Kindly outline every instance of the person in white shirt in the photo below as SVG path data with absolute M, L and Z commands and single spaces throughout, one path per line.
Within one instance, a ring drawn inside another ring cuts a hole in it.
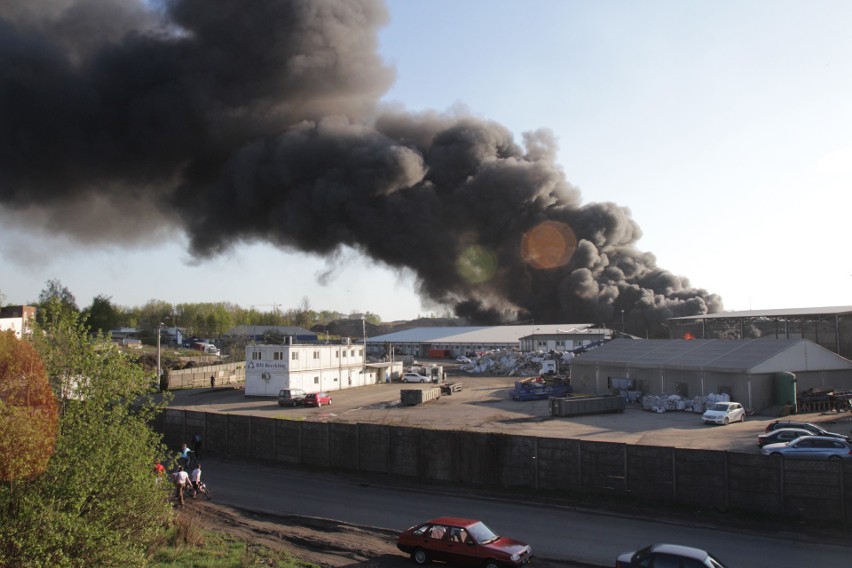
M 200 487 L 199 484 L 201 480 L 201 465 L 196 463 L 196 467 L 192 471 L 189 476 L 190 481 L 195 491 L 200 491 Z
M 184 503 L 184 491 L 189 481 L 189 475 L 184 470 L 183 466 L 179 466 L 177 471 L 172 474 L 174 485 L 175 483 L 175 490 L 180 503 L 182 506 Z

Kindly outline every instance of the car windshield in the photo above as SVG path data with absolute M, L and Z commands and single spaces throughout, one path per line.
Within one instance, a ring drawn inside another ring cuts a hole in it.
M 478 544 L 485 544 L 497 540 L 499 537 L 495 534 L 482 522 L 478 522 L 466 528 Z
M 709 410 L 718 411 L 722 411 L 724 412 L 728 410 L 729 406 L 725 404 L 717 403 L 712 405 L 709 409 Z

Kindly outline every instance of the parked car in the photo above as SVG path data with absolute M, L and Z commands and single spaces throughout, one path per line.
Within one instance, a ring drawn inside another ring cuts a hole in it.
M 732 402 L 717 402 L 708 407 L 702 416 L 703 423 L 713 423 L 726 425 L 732 422 L 740 421 L 744 422 L 745 418 L 745 410 L 740 403 Z
M 807 430 L 799 428 L 781 428 L 770 432 L 758 435 L 758 446 L 763 447 L 768 444 L 781 443 L 785 443 L 804 436 L 811 436 L 815 434 Z
M 433 560 L 489 568 L 513 567 L 527 564 L 532 557 L 532 551 L 529 545 L 514 539 L 496 535 L 482 521 L 452 517 L 440 517 L 404 530 L 398 537 L 397 547 L 403 552 L 411 555 L 412 560 L 419 565 L 424 565 Z
M 283 389 L 279 391 L 278 398 L 278 405 L 281 406 L 294 406 L 293 407 L 305 404 L 306 392 L 301 389 Z
M 313 406 L 320 407 L 324 405 L 332 405 L 332 397 L 326 392 L 319 392 L 317 393 L 310 393 L 305 396 L 304 401 L 304 406 Z
M 402 382 L 411 383 L 425 383 L 430 381 L 430 379 L 424 375 L 416 373 L 410 372 L 404 374 L 402 378 Z
M 831 432 L 815 424 L 811 423 L 788 421 L 774 421 L 767 424 L 765 431 L 766 433 L 783 428 L 797 428 L 810 431 L 813 435 L 822 436 L 827 436 L 841 438 L 850 441 L 849 437 L 842 434 Z
M 811 459 L 818 460 L 825 459 L 836 460 L 852 458 L 852 444 L 840 438 L 829 436 L 805 436 L 786 443 L 769 444 L 760 449 L 763 455 L 780 456 L 789 459 Z
M 713 555 L 704 550 L 687 546 L 668 544 L 655 544 L 633 552 L 623 553 L 617 558 L 615 568 L 641 567 L 705 568 L 726 568 L 726 565 Z
M 466 356 L 461 355 L 457 357 L 456 358 L 456 362 L 462 364 L 467 364 L 471 363 L 471 359 L 470 358 Z

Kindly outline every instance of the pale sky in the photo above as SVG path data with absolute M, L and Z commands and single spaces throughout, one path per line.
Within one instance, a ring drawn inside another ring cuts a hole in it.
M 559 161 L 569 181 L 580 189 L 584 203 L 610 201 L 629 208 L 644 234 L 637 247 L 656 254 L 658 265 L 721 297 L 727 310 L 851 305 L 852 270 L 847 237 L 852 176 L 852 5 L 849 1 L 642 1 L 397 0 L 388 2 L 390 20 L 380 37 L 382 56 L 396 69 L 396 82 L 383 100 L 411 111 L 465 109 L 474 115 L 504 124 L 520 139 L 523 132 L 548 127 L 560 142 Z M 306 296 L 314 310 L 369 311 L 388 321 L 443 311 L 423 304 L 413 292 L 411 275 L 384 268 L 352 251 L 330 262 L 266 245 L 243 246 L 213 261 L 192 264 L 183 235 L 154 235 L 143 249 L 95 248 L 0 226 L 0 290 L 11 305 L 34 301 L 48 279 L 60 279 L 84 308 L 99 293 L 121 306 L 136 306 L 155 298 L 172 303 L 225 301 L 261 309 L 297 307 Z

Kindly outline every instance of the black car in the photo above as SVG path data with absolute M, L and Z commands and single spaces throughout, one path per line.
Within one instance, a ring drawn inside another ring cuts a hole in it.
M 765 431 L 767 433 L 784 428 L 795 428 L 807 430 L 814 435 L 835 437 L 850 441 L 849 437 L 845 435 L 828 431 L 821 427 L 812 423 L 788 421 L 774 421 L 767 424 Z
M 811 431 L 801 428 L 779 428 L 771 432 L 758 435 L 758 446 L 762 448 L 765 445 L 777 443 L 788 442 L 804 436 L 810 436 L 815 435 Z
M 278 399 L 278 405 L 281 406 L 294 406 L 293 407 L 305 404 L 306 392 L 301 389 L 283 389 L 279 392 Z

